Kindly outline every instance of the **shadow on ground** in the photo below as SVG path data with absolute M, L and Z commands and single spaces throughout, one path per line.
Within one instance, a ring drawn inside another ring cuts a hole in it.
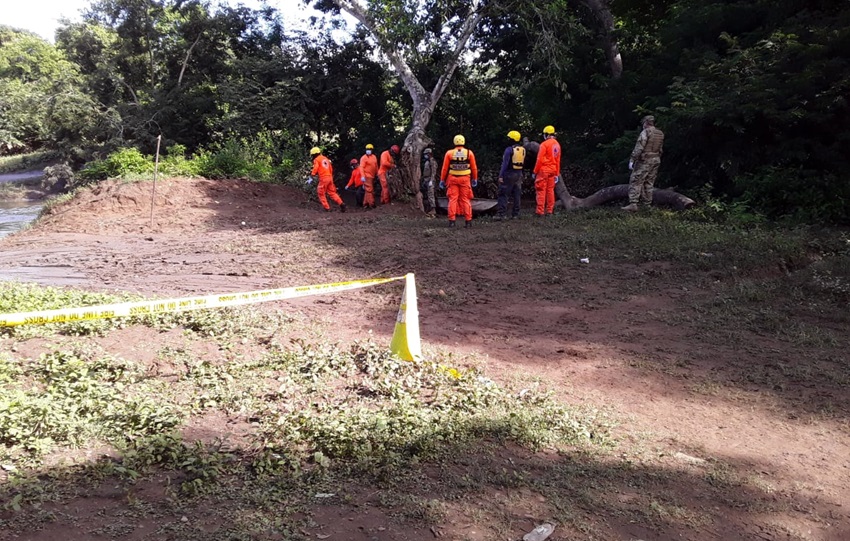
M 846 507 L 840 502 L 776 490 L 762 474 L 764 465 L 725 457 L 704 461 L 692 456 L 659 456 L 647 462 L 634 462 L 591 447 L 536 453 L 484 437 L 463 448 L 444 448 L 443 459 L 389 466 L 382 457 L 362 457 L 356 464 L 342 460 L 327 470 L 306 463 L 297 475 L 291 470 L 257 474 L 258 454 L 214 445 L 186 447 L 171 467 L 139 469 L 142 475 L 133 482 L 115 472 L 122 465 L 109 459 L 81 470 L 54 469 L 43 472 L 39 482 L 5 490 L 4 500 L 22 493 L 21 510 L 0 512 L 0 539 L 184 539 L 188 540 L 281 539 L 422 540 L 440 537 L 451 539 L 517 539 L 545 520 L 558 523 L 553 540 L 580 539 L 651 539 L 660 541 L 684 539 L 810 539 L 842 541 L 850 534 Z M 140 447 L 136 453 L 150 457 L 163 450 Z M 487 427 L 473 427 L 473 432 L 487 432 Z M 125 460 L 123 467 L 136 467 Z

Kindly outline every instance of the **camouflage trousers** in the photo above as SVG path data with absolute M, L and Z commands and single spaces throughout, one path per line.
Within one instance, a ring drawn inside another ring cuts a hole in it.
M 636 163 L 630 177 L 629 194 L 629 204 L 635 204 L 639 203 L 649 205 L 652 203 L 654 185 L 660 164 L 660 159 L 657 158 L 651 159 L 645 162 Z

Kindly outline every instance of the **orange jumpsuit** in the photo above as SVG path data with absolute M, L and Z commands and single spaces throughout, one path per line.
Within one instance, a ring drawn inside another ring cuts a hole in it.
M 536 196 L 536 215 L 554 214 L 555 194 L 555 178 L 560 175 L 561 161 L 561 148 L 555 137 L 549 137 L 541 144 L 533 172 L 536 176 L 535 184 Z
M 352 173 L 348 182 L 345 188 L 353 188 L 357 189 L 364 185 L 364 183 L 362 180 L 363 175 L 362 174 L 361 167 L 358 166 L 352 170 Z
M 364 154 L 360 160 L 360 168 L 363 174 L 362 177 L 365 178 L 364 184 L 365 192 L 363 204 L 366 208 L 375 208 L 374 189 L 374 181 L 378 171 L 378 163 L 377 158 L 374 154 L 368 155 Z
M 387 178 L 387 172 L 395 167 L 395 162 L 389 150 L 385 150 L 381 155 L 380 162 L 380 167 L 378 171 L 378 175 L 381 185 L 382 192 L 381 193 L 381 203 L 384 204 L 390 203 L 391 198 Z
M 456 218 L 457 214 L 462 214 L 467 222 L 472 221 L 472 209 L 471 202 L 473 198 L 471 180 L 478 180 L 477 164 L 473 152 L 462 146 L 457 146 L 445 153 L 440 179 L 446 184 L 447 196 L 449 200 L 448 211 L 448 218 L 452 223 Z
M 319 201 L 326 210 L 330 210 L 330 206 L 325 195 L 329 195 L 332 200 L 339 205 L 343 204 L 342 200 L 338 194 L 335 186 L 333 182 L 333 171 L 331 163 L 329 159 L 319 153 L 314 159 L 311 173 L 312 177 L 318 175 L 318 188 L 317 193 Z
M 345 189 L 354 188 L 356 205 L 362 208 L 365 194 L 364 183 L 362 179 L 363 177 L 362 171 L 360 166 L 356 166 L 353 170 L 347 185 L 346 184 Z

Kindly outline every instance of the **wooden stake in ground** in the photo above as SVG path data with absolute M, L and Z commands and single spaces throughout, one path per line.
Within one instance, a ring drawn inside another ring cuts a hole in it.
M 154 179 L 152 191 L 151 204 L 150 220 L 150 224 L 151 230 L 153 227 L 153 219 L 155 199 L 156 186 L 158 174 L 158 166 L 160 150 L 161 139 L 161 135 L 158 135 L 157 139 L 157 143 L 155 159 L 155 164 Z

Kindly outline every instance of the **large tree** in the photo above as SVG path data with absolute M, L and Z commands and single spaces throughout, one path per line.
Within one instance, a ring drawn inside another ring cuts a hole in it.
M 549 0 L 539 3 L 532 3 L 533 9 L 516 0 L 390 0 L 317 0 L 316 7 L 327 11 L 340 10 L 350 15 L 367 30 L 402 82 L 412 101 L 411 119 L 402 150 L 402 166 L 400 170 L 407 190 L 418 195 L 419 159 L 422 151 L 430 142 L 426 130 L 436 107 L 465 56 L 472 56 L 468 46 L 487 10 L 492 14 L 521 10 L 530 17 L 543 16 L 541 38 L 545 40 L 553 38 L 552 26 L 545 24 L 545 12 L 558 13 L 575 9 L 563 0 Z M 601 24 L 604 48 L 608 57 L 611 73 L 617 79 L 622 73 L 622 63 L 613 34 L 613 20 L 606 0 L 582 0 Z M 421 207 L 421 196 L 417 195 L 417 206 Z
M 412 101 L 411 121 L 402 149 L 402 165 L 399 169 L 408 191 L 419 194 L 419 155 L 430 142 L 426 130 L 437 104 L 447 88 L 477 26 L 483 15 L 484 0 L 459 1 L 455 0 L 320 0 L 316 6 L 327 10 L 331 5 L 349 14 L 366 28 L 403 83 Z M 417 75 L 413 69 L 424 67 L 423 73 Z M 421 208 L 421 195 L 417 195 L 417 205 Z
M 112 115 L 84 92 L 78 67 L 53 45 L 31 33 L 0 26 L 0 154 L 24 152 L 43 147 L 55 147 L 60 143 L 68 143 L 74 148 L 109 135 Z

